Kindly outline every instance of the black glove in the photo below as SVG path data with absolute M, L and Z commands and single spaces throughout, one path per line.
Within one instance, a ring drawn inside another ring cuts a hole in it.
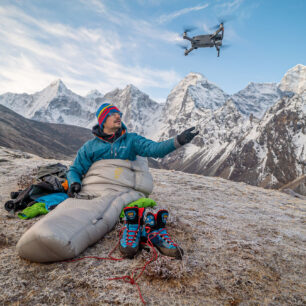
M 81 191 L 81 184 L 76 182 L 74 183 L 72 183 L 69 188 L 67 193 L 69 197 L 75 197 L 75 193 L 77 193 Z
M 197 135 L 198 135 L 199 131 L 198 131 L 194 133 L 190 132 L 192 131 L 196 128 L 195 127 L 191 127 L 193 128 L 190 128 L 181 133 L 182 134 L 177 135 L 177 140 L 180 145 L 184 145 L 188 143 Z

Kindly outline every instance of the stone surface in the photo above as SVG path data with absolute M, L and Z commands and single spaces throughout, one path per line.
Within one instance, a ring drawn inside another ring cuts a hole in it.
M 150 305 L 306 305 L 305 264 L 305 215 L 306 201 L 277 191 L 264 189 L 222 179 L 174 171 L 151 169 L 156 185 L 151 196 L 158 204 L 157 209 L 166 208 L 170 213 L 168 231 L 184 250 L 185 254 L 182 261 L 173 260 L 159 255 L 157 260 L 149 265 L 138 281 L 144 300 Z M 0 219 L 0 304 L 33 305 L 106 305 L 110 304 L 141 305 L 137 287 L 120 280 L 107 280 L 110 278 L 123 276 L 144 265 L 150 254 L 144 251 L 133 260 L 113 261 L 89 259 L 73 262 L 60 262 L 48 264 L 31 263 L 18 257 L 15 246 L 22 234 L 39 219 L 25 220 L 9 217 L 3 207 L 3 203 L 8 200 L 10 191 L 16 191 L 19 176 L 29 174 L 39 165 L 54 162 L 21 152 L 0 148 L 0 192 L 1 196 Z M 95 256 L 106 257 L 116 244 L 121 225 L 119 223 L 116 228 L 97 243 L 85 251 L 81 256 Z M 120 255 L 117 249 L 113 255 L 119 259 Z

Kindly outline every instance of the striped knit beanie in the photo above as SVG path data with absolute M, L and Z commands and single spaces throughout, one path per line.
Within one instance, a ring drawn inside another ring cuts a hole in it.
M 103 128 L 103 125 L 108 115 L 112 114 L 113 113 L 119 113 L 121 117 L 122 114 L 118 108 L 113 105 L 108 103 L 103 103 L 99 108 L 96 113 L 96 118 L 97 116 L 98 122 L 100 127 Z

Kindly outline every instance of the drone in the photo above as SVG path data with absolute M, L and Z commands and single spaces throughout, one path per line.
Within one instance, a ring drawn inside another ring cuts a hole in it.
M 186 29 L 184 30 L 183 39 L 189 40 L 191 43 L 191 48 L 187 49 L 188 48 L 183 47 L 185 50 L 184 55 L 186 56 L 193 50 L 198 48 L 215 47 L 217 51 L 217 55 L 219 58 L 220 52 L 220 47 L 222 46 L 222 42 L 224 34 L 224 23 L 222 22 L 217 26 L 217 30 L 212 34 L 201 35 L 195 36 L 191 38 L 187 36 L 187 33 L 193 30 L 194 29 Z

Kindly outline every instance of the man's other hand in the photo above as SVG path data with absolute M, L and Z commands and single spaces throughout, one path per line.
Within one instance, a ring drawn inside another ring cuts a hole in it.
M 72 183 L 69 188 L 67 193 L 69 197 L 75 197 L 75 193 L 77 193 L 81 191 L 81 184 L 76 182 L 74 183 Z
M 194 127 L 193 127 L 186 130 L 177 136 L 177 140 L 180 145 L 184 145 L 190 142 L 195 136 L 199 134 L 199 131 L 192 133 L 192 131 L 196 128 Z

